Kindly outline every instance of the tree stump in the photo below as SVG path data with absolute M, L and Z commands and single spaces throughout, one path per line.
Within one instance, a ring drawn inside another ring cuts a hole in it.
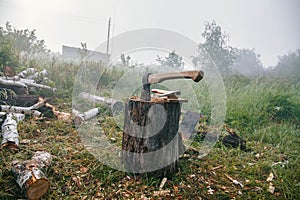
M 149 101 L 144 101 L 137 98 L 130 98 L 125 105 L 125 110 L 124 127 L 122 145 L 122 154 L 121 159 L 124 165 L 126 171 L 136 174 L 145 174 L 157 177 L 171 177 L 177 170 L 177 159 L 184 150 L 181 135 L 178 134 L 179 121 L 181 110 L 180 101 L 176 99 L 170 100 L 169 99 L 153 98 Z

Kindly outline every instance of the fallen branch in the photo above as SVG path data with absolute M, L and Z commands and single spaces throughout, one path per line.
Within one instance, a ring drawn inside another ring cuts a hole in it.
M 42 196 L 48 191 L 50 184 L 49 180 L 41 170 L 44 170 L 50 166 L 52 157 L 49 153 L 41 151 L 37 151 L 34 155 L 31 160 L 28 160 L 23 162 L 17 161 L 13 161 L 12 163 L 11 170 L 13 173 L 18 184 L 29 200 L 30 199 L 38 199 Z

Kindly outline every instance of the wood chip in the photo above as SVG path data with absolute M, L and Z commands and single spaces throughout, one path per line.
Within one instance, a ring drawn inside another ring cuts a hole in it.
M 170 192 L 170 190 L 161 190 L 159 191 L 154 191 L 153 196 L 165 196 L 169 194 Z
M 167 178 L 165 176 L 162 180 L 160 185 L 159 187 L 160 191 L 164 186 L 167 180 Z
M 213 167 L 211 170 L 213 171 L 219 169 L 223 167 L 223 165 L 218 165 L 220 166 Z
M 269 185 L 268 191 L 272 194 L 274 193 L 275 189 L 276 188 L 272 185 Z
M 267 182 L 271 182 L 274 178 L 274 174 L 271 172 L 266 180 Z
M 240 182 L 236 180 L 229 176 L 230 175 L 225 174 L 225 176 L 235 184 L 240 186 L 242 188 L 245 186 Z

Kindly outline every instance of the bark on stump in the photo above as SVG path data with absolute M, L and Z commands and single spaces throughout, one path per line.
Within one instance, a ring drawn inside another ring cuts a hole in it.
M 148 175 L 156 177 L 170 177 L 177 172 L 177 159 L 184 150 L 181 135 L 178 134 L 179 120 L 181 107 L 180 102 L 176 100 L 170 101 L 165 99 L 161 99 L 148 101 L 143 101 L 139 99 L 130 98 L 125 105 L 125 111 L 124 126 L 122 146 L 122 160 L 126 171 L 136 174 Z

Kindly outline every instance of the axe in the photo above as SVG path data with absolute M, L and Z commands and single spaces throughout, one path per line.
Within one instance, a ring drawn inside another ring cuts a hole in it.
M 196 82 L 198 82 L 202 79 L 204 74 L 203 71 L 199 70 L 193 70 L 191 71 L 172 72 L 166 73 L 161 73 L 153 74 L 149 73 L 143 76 L 142 82 L 143 86 L 141 94 L 141 99 L 145 101 L 149 101 L 151 100 L 150 91 L 150 85 L 153 83 L 160 83 L 166 80 L 177 79 L 191 79 Z

